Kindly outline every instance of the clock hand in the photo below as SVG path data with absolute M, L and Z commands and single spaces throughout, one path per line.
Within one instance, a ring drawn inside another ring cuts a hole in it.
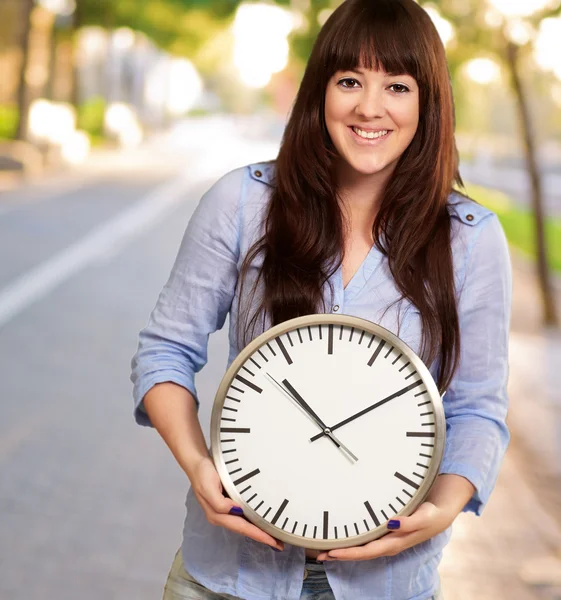
M 287 396 L 306 412 L 307 414 L 323 431 L 322 435 L 326 435 L 332 442 L 336 446 L 343 452 L 356 462 L 358 458 L 341 442 L 336 437 L 319 417 L 296 391 L 286 379 L 282 382 L 286 388 L 278 382 L 267 372 L 266 376 Z
M 382 400 L 366 408 L 346 419 L 338 423 L 330 428 L 331 431 L 335 430 L 358 418 L 393 399 L 402 395 L 422 384 L 422 379 L 415 382 L 388 396 Z M 312 437 L 310 441 L 314 442 L 324 436 L 325 432 L 323 432 Z

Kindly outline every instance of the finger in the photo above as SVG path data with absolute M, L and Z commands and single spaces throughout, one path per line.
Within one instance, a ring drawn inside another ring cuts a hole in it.
M 393 556 L 431 537 L 432 536 L 425 530 L 411 533 L 398 535 L 392 534 L 369 543 L 363 546 L 329 551 L 323 560 L 337 560 L 341 561 L 360 560 L 368 560 L 385 556 Z
M 280 550 L 284 550 L 284 544 L 274 538 L 251 523 L 241 516 L 236 516 L 228 514 L 219 513 L 213 510 L 209 503 L 202 499 L 199 500 L 206 516 L 210 523 L 216 526 L 221 526 L 234 532 L 252 539 L 258 542 L 268 545 L 275 549 Z
M 199 498 L 203 498 L 215 512 L 225 514 L 229 513 L 232 508 L 236 506 L 234 501 L 224 495 L 223 488 L 217 473 L 216 474 L 211 472 L 206 477 L 196 491 Z
M 433 504 L 429 502 L 425 502 L 418 507 L 412 515 L 408 516 L 402 516 L 392 519 L 388 523 L 388 529 L 391 531 L 406 533 L 417 531 L 428 527 L 432 525 L 434 520 L 438 514 L 438 508 Z

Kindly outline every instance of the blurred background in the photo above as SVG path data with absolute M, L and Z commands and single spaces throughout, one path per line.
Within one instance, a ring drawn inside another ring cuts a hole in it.
M 1 599 L 158 599 L 181 534 L 187 480 L 156 433 L 133 424 L 129 366 L 138 338 L 169 272 L 187 222 L 202 193 L 227 170 L 276 157 L 282 132 L 316 34 L 340 1 L 291 0 L 263 2 L 184 0 L 0 0 L 0 277 L 0 595 Z M 461 170 L 470 196 L 498 213 L 510 244 L 514 272 L 509 423 L 513 436 L 497 487 L 482 516 L 460 515 L 440 568 L 446 600 L 532 600 L 561 598 L 561 232 L 561 0 L 436 0 L 421 3 L 433 19 L 446 46 L 455 95 Z M 210 408 L 228 357 L 224 330 L 210 338 L 209 363 L 197 379 L 203 426 L 208 429 Z

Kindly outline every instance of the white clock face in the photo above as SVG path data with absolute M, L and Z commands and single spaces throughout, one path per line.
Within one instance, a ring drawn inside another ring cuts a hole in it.
M 310 548 L 344 547 L 364 542 L 387 533 L 386 522 L 399 514 L 408 514 L 420 503 L 437 474 L 444 445 L 444 418 L 439 394 L 429 372 L 417 356 L 402 342 L 384 329 L 362 320 L 344 316 L 315 315 L 291 321 L 266 332 L 246 348 L 229 369 L 218 392 L 212 418 L 212 447 L 215 463 L 230 497 L 239 501 L 247 517 L 279 539 Z

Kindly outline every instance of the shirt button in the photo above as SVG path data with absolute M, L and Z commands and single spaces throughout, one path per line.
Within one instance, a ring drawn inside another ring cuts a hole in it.
M 472 214 L 468 214 L 466 217 L 466 219 L 470 222 L 474 220 L 474 216 Z
M 339 309 L 340 308 L 339 305 L 334 305 L 332 308 L 333 312 L 337 312 Z
M 255 170 L 255 175 L 256 177 L 260 177 L 262 176 L 262 172 L 258 170 L 256 172 Z
M 303 578 L 303 580 L 306 580 L 309 574 L 308 570 L 306 569 L 304 569 Z

